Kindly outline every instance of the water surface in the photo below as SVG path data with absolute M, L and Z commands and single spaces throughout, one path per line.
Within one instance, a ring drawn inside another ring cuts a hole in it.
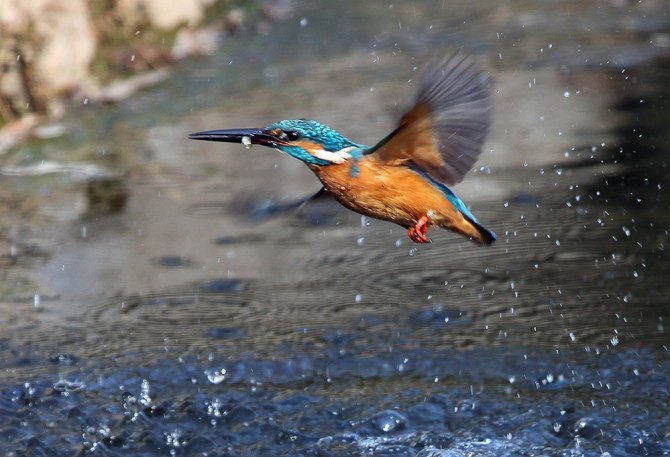
M 15 455 L 376 455 L 667 455 L 670 451 L 668 338 L 667 185 L 667 20 L 648 6 L 580 3 L 481 3 L 405 2 L 357 6 L 346 2 L 298 7 L 295 19 L 276 27 L 269 35 L 228 40 L 217 57 L 179 67 L 166 84 L 115 107 L 75 107 L 65 122 L 68 136 L 29 145 L 12 157 L 27 162 L 37 157 L 95 160 L 113 173 L 93 182 L 74 173 L 6 180 L 4 185 L 34 193 L 39 212 L 14 261 L 5 266 L 0 383 L 0 449 Z M 401 227 L 361 217 L 326 203 L 289 211 L 291 203 L 318 190 L 318 181 L 305 166 L 270 149 L 187 141 L 188 133 L 205 129 L 264 126 L 282 118 L 314 118 L 363 143 L 372 144 L 390 130 L 412 92 L 415 68 L 428 56 L 460 45 L 474 51 L 495 80 L 495 125 L 483 155 L 468 179 L 454 189 L 500 241 L 484 249 L 450 233 L 431 231 L 433 245 L 413 245 Z

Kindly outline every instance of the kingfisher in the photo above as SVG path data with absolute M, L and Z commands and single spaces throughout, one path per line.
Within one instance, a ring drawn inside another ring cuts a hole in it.
M 482 225 L 449 187 L 461 182 L 479 157 L 491 125 L 491 83 L 487 73 L 479 68 L 472 57 L 459 50 L 443 58 L 430 61 L 420 73 L 417 92 L 412 107 L 402 116 L 395 129 L 375 145 L 370 147 L 352 141 L 331 128 L 314 120 L 283 120 L 262 128 L 214 130 L 189 134 L 190 139 L 221 142 L 242 143 L 248 148 L 259 145 L 275 148 L 305 163 L 324 185 L 320 192 L 328 192 L 343 206 L 363 215 L 395 223 L 407 229 L 409 238 L 416 243 L 431 243 L 426 235 L 429 228 L 442 228 L 461 234 L 481 245 L 491 245 L 497 236 Z

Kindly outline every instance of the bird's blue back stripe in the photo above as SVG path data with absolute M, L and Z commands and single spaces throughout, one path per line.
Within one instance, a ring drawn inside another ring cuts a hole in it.
M 424 171 L 415 167 L 411 167 L 410 169 L 418 173 L 434 186 L 444 193 L 447 199 L 453 204 L 456 209 L 478 224 L 479 224 L 477 220 L 474 216 L 468 209 L 462 200 L 450 189 L 445 185 L 437 181 Z

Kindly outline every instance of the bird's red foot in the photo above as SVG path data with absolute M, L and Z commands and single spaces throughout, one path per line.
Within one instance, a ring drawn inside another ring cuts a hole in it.
M 424 235 L 428 232 L 427 223 L 429 219 L 428 215 L 424 215 L 416 222 L 414 226 L 409 228 L 408 233 L 409 238 L 416 243 L 431 243 L 431 240 Z

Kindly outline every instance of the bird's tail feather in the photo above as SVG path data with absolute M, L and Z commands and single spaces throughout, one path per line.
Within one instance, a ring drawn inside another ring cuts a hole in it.
M 476 230 L 478 236 L 474 236 L 472 237 L 474 241 L 480 244 L 487 245 L 491 245 L 498 239 L 495 233 L 489 230 L 476 221 L 464 214 L 463 215 L 464 218 L 469 221 Z

